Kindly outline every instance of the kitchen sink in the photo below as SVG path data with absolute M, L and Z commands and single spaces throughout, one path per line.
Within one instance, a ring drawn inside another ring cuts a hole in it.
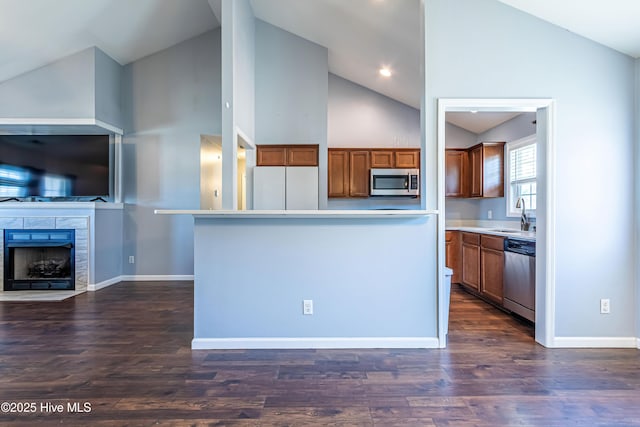
M 514 229 L 492 229 L 488 231 L 507 233 L 523 233 L 525 232 L 520 230 Z

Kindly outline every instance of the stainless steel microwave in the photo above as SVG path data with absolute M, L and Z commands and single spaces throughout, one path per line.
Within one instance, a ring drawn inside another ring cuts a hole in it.
M 417 197 L 419 194 L 419 169 L 380 169 L 372 168 L 370 174 L 370 196 L 402 196 Z

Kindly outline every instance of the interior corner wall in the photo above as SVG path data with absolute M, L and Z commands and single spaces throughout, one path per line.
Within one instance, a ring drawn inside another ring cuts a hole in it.
M 635 254 L 634 258 L 636 267 L 636 302 L 635 306 L 636 310 L 636 336 L 638 339 L 638 348 L 640 348 L 640 262 L 639 258 L 640 252 L 640 58 L 635 60 L 635 152 L 635 197 L 635 237 L 636 241 Z
M 555 337 L 634 337 L 636 320 L 634 237 L 628 226 L 634 223 L 634 202 L 628 195 L 634 192 L 634 72 L 635 64 L 631 58 L 494 0 L 426 0 L 427 62 L 427 139 L 436 140 L 437 98 L 554 98 L 557 106 L 555 121 L 556 204 L 555 243 Z M 598 310 L 600 298 L 611 299 L 612 313 L 603 317 Z M 607 227 L 593 227 L 603 223 L 604 214 Z
M 95 118 L 105 123 L 119 128 L 123 128 L 122 113 L 122 107 L 121 92 L 123 67 L 100 49 L 94 48 L 95 58 Z
M 290 33 L 260 20 L 256 19 L 255 36 L 255 77 L 255 140 L 256 144 L 319 144 L 319 206 L 326 209 L 327 191 L 327 114 L 328 92 L 328 52 L 326 48 Z
M 95 48 L 89 48 L 52 63 L 0 83 L 0 117 L 5 118 L 82 119 L 95 117 Z
M 122 97 L 125 108 L 125 134 L 123 138 L 123 196 L 125 204 L 124 227 L 123 275 L 193 275 L 193 219 L 188 216 L 162 216 L 154 214 L 154 209 L 199 209 L 200 155 L 201 134 L 221 135 L 221 46 L 220 29 L 216 29 L 129 64 L 124 68 Z M 129 255 L 135 256 L 135 264 L 128 264 Z

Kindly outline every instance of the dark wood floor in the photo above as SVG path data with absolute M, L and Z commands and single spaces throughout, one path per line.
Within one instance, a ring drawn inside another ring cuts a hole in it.
M 548 350 L 534 343 L 532 327 L 511 317 L 455 288 L 452 297 L 449 349 L 437 350 L 191 351 L 193 286 L 183 283 L 123 283 L 95 293 L 89 293 L 58 303 L 0 303 L 0 402 L 36 404 L 36 413 L 0 413 L 0 425 L 56 424 L 92 426 L 185 425 L 271 425 L 493 426 L 640 426 L 640 352 L 636 350 Z M 91 413 L 68 413 L 67 403 L 91 403 Z M 48 402 L 65 406 L 62 414 L 42 412 L 39 405 Z

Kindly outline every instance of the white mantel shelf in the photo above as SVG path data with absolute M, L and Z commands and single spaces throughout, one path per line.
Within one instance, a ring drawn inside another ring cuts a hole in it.
M 2 202 L 0 205 L 0 210 L 5 209 L 105 209 L 120 210 L 124 209 L 124 203 L 86 202 Z
M 192 215 L 196 218 L 210 218 L 215 219 L 232 218 L 236 219 L 243 218 L 307 218 L 311 219 L 320 218 L 354 218 L 358 219 L 397 218 L 412 218 L 421 217 L 438 214 L 438 210 L 247 210 L 243 211 L 229 210 L 160 210 L 155 210 L 155 214 L 162 215 Z

